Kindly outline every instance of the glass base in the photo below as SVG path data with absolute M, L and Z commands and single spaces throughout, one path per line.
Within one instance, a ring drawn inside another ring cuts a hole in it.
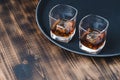
M 53 39 L 61 42 L 67 43 L 71 40 L 74 35 L 76 31 L 76 28 L 73 33 L 74 34 L 69 35 L 71 36 L 65 37 L 57 36 L 53 33 L 52 32 L 51 30 L 50 33 L 50 34 Z
M 104 41 L 103 45 L 97 49 L 96 50 L 89 48 L 85 46 L 80 42 L 79 41 L 79 45 L 80 49 L 84 51 L 92 54 L 96 54 L 100 52 L 105 45 L 106 41 Z

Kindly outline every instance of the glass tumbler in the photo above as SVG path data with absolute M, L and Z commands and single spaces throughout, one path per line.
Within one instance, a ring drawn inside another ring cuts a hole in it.
M 55 40 L 62 42 L 68 43 L 72 38 L 74 35 L 76 31 L 75 22 L 76 24 L 76 17 L 78 12 L 77 9 L 69 5 L 67 5 L 59 4 L 55 6 L 50 10 L 49 15 L 50 32 L 50 36 Z
M 88 15 L 82 18 L 81 22 L 80 20 L 79 29 L 79 45 L 80 49 L 81 49 L 87 52 L 92 54 L 96 54 L 100 52 L 104 46 L 106 42 L 107 29 L 108 29 L 109 24 L 108 20 L 100 16 L 91 14 L 89 15 Z

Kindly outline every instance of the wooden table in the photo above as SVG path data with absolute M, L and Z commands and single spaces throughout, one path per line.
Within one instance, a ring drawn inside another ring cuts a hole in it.
M 120 58 L 118 55 L 117 57 L 101 58 L 88 57 L 69 52 L 69 51 L 64 50 L 50 42 L 41 32 L 38 28 L 35 18 L 35 11 L 37 4 L 39 0 L 0 0 L 0 80 L 120 80 Z

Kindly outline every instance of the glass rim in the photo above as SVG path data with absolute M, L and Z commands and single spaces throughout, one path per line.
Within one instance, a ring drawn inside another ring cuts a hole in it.
M 77 17 L 78 11 L 75 7 L 74 7 L 70 5 L 62 4 L 58 4 L 54 6 L 53 6 L 49 13 L 49 17 L 55 20 L 59 20 L 51 16 L 51 12 L 57 7 L 62 5 L 65 6 L 70 7 L 76 11 L 75 15 L 70 19 L 68 20 L 72 20 L 75 19 L 76 15 Z
M 85 31 L 88 31 L 81 26 L 83 20 L 88 17 L 91 16 L 95 16 L 104 20 L 107 24 L 105 28 L 101 31 L 99 32 L 102 33 L 107 30 L 109 25 L 109 21 L 105 18 L 101 16 L 92 14 L 89 14 L 87 15 L 80 20 L 79 28 L 80 28 Z

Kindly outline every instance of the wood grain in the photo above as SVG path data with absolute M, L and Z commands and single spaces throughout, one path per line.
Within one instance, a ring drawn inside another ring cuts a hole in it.
M 115 57 L 103 58 L 98 58 L 88 57 L 72 53 L 68 51 L 62 49 L 52 43 L 42 34 L 37 25 L 35 19 L 35 10 L 39 0 L 0 0 L 0 80 L 120 80 L 120 56 Z

